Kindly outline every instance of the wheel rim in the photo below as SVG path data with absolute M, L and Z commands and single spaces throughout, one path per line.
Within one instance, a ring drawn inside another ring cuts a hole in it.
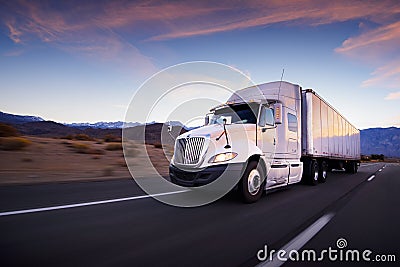
M 319 176 L 319 172 L 318 168 L 315 168 L 314 175 L 314 180 L 317 181 Z
M 258 170 L 254 169 L 249 173 L 248 178 L 248 191 L 251 195 L 255 195 L 260 191 L 261 183 L 261 176 Z

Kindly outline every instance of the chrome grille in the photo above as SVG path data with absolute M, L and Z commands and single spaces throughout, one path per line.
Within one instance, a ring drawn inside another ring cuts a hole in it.
M 188 137 L 190 138 L 185 138 L 177 139 L 175 153 L 174 157 L 176 163 L 183 164 L 191 165 L 199 163 L 200 158 L 202 150 L 204 145 L 205 139 L 204 137 Z

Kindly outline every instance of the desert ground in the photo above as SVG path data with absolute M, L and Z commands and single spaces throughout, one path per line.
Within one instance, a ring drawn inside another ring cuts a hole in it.
M 87 141 L 27 136 L 21 137 L 30 141 L 26 147 L 16 150 L 0 150 L 0 185 L 13 184 L 26 184 L 56 182 L 78 181 L 88 181 L 118 179 L 127 179 L 131 178 L 123 153 L 121 142 L 106 142 L 102 140 L 97 140 Z M 141 170 L 141 175 L 146 176 L 147 171 L 145 162 L 148 154 L 152 163 L 160 175 L 164 177 L 168 176 L 168 162 L 167 158 L 171 156 L 172 148 L 164 149 L 159 144 L 151 145 L 146 145 L 135 142 L 131 142 L 126 148 L 127 159 L 131 167 Z

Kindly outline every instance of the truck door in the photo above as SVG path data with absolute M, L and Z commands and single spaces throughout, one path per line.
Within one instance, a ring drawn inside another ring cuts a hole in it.
M 267 175 L 267 187 L 270 188 L 282 186 L 288 184 L 289 180 L 289 164 L 285 158 L 281 158 L 282 155 L 278 156 L 275 154 L 277 145 L 277 141 L 276 136 L 278 130 L 274 124 L 274 114 L 272 109 L 268 107 L 261 107 L 260 114 L 258 138 L 260 142 L 260 147 L 267 159 L 270 158 L 272 164 L 269 172 Z
M 288 139 L 287 148 L 287 153 L 286 158 L 290 164 L 289 179 L 289 183 L 294 183 L 299 182 L 302 176 L 302 167 L 299 161 L 300 157 L 299 126 L 298 119 L 293 110 L 293 113 L 287 112 L 287 141 Z
M 288 128 L 287 136 L 288 138 L 288 142 L 287 153 L 297 155 L 299 151 L 298 132 L 298 125 L 297 116 L 289 112 L 287 114 L 287 118 L 288 124 L 287 122 Z
M 261 106 L 259 120 L 257 128 L 257 141 L 258 145 L 267 158 L 273 159 L 272 158 L 275 152 L 276 140 L 275 138 L 276 134 L 276 128 L 274 122 L 274 118 L 273 111 L 270 107 Z

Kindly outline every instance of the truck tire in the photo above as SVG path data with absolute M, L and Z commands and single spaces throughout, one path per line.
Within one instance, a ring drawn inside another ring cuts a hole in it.
M 316 185 L 318 184 L 319 170 L 318 162 L 315 160 L 308 160 L 304 162 L 304 165 L 303 178 L 306 184 L 312 185 Z
M 357 162 L 352 162 L 351 167 L 351 174 L 356 174 L 358 170 L 358 167 Z
M 247 166 L 240 181 L 238 186 L 241 197 L 244 203 L 254 203 L 260 199 L 264 190 L 265 184 L 265 176 L 262 180 L 263 172 L 257 161 L 250 161 Z
M 319 170 L 318 181 L 321 183 L 325 183 L 327 178 L 328 169 L 328 165 L 326 161 L 324 161 L 324 160 L 320 162 Z
M 358 169 L 358 166 L 356 162 L 350 161 L 352 162 L 347 162 L 345 166 L 345 171 L 348 173 L 353 174 L 357 173 Z

